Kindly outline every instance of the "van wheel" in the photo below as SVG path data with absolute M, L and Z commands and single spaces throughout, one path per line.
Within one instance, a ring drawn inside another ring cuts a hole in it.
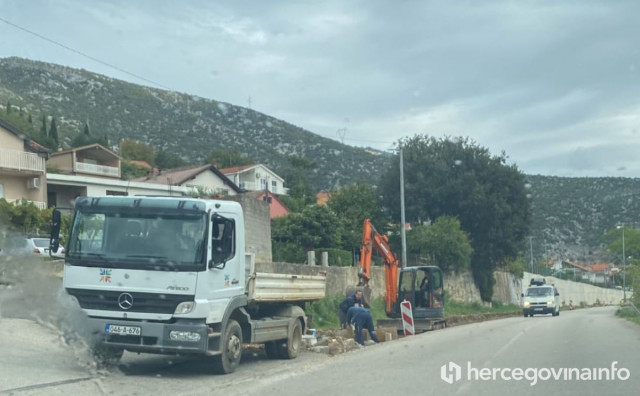
M 283 359 L 293 359 L 297 357 L 299 353 L 300 348 L 302 341 L 302 328 L 300 320 L 296 319 L 290 331 L 288 339 L 284 342 L 278 343 L 277 345 L 279 357 Z
M 227 325 L 221 340 L 221 354 L 213 357 L 214 361 L 214 371 L 219 374 L 226 374 L 234 372 L 239 364 L 242 356 L 242 333 L 241 328 L 237 321 L 231 319 L 227 324 Z

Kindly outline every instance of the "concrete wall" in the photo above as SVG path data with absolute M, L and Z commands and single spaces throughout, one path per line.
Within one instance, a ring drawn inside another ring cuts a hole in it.
M 578 305 L 583 302 L 589 305 L 593 305 L 598 302 L 601 304 L 617 304 L 624 298 L 624 294 L 623 290 L 609 289 L 582 283 L 559 279 L 554 277 L 546 276 L 545 279 L 548 284 L 554 284 L 560 294 L 560 300 L 567 304 L 572 300 L 574 305 Z M 541 277 L 543 276 L 525 272 L 520 289 L 525 290 L 529 283 L 531 277 Z M 627 291 L 627 298 L 630 298 L 631 293 Z
M 257 199 L 253 196 L 249 194 L 241 194 L 235 196 L 226 198 L 240 203 L 244 211 L 245 233 L 245 250 L 250 253 L 254 253 L 255 257 L 256 263 L 271 262 L 272 258 L 271 230 L 270 211 L 269 205 L 265 202 Z
M 356 285 L 358 281 L 358 267 L 326 267 L 297 264 L 263 262 L 255 264 L 257 271 L 265 272 L 286 273 L 313 275 L 320 273 L 327 273 L 327 296 L 344 295 L 347 289 Z M 571 299 L 576 306 L 583 302 L 589 305 L 594 305 L 598 301 L 602 304 L 618 304 L 623 297 L 622 290 L 607 289 L 582 283 L 563 280 L 552 277 L 545 277 L 548 284 L 553 283 L 558 288 L 561 300 L 566 306 Z M 494 273 L 496 281 L 494 288 L 493 301 L 509 304 L 520 305 L 521 301 L 520 294 L 525 290 L 531 277 L 540 275 L 525 273 L 523 280 L 517 279 L 511 274 L 498 271 Z M 474 282 L 470 273 L 445 275 L 445 291 L 452 300 L 468 303 L 481 302 L 480 294 Z M 384 268 L 380 266 L 374 266 L 371 272 L 372 278 L 370 283 L 373 298 L 382 297 L 385 291 L 384 276 Z M 627 299 L 632 294 L 627 292 Z

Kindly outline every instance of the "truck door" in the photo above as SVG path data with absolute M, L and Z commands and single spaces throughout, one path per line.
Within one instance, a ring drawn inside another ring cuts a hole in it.
M 219 214 L 215 213 L 211 216 L 208 249 L 209 253 L 208 257 L 207 270 L 198 280 L 198 289 L 203 291 L 197 295 L 206 299 L 210 305 L 210 322 L 221 321 L 225 309 L 233 298 L 244 295 L 245 288 L 244 241 L 243 224 L 242 217 L 237 217 L 232 214 Z

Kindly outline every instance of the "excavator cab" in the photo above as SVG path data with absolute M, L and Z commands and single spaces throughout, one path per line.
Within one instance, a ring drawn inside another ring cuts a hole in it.
M 390 316 L 400 317 L 400 302 L 405 301 L 411 302 L 413 317 L 417 319 L 426 318 L 442 318 L 444 315 L 444 303 L 443 280 L 442 272 L 439 267 L 435 266 L 405 267 L 399 271 L 398 290 L 398 295 Z

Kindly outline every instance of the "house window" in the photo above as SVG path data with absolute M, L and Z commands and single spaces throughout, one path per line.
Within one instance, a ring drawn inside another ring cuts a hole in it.
M 115 196 L 128 196 L 128 193 L 126 192 L 110 190 L 107 190 L 106 193 L 106 195 Z
M 271 185 L 273 189 L 277 188 L 277 181 L 272 181 Z
M 266 189 L 267 183 L 266 179 L 260 179 L 261 189 Z

